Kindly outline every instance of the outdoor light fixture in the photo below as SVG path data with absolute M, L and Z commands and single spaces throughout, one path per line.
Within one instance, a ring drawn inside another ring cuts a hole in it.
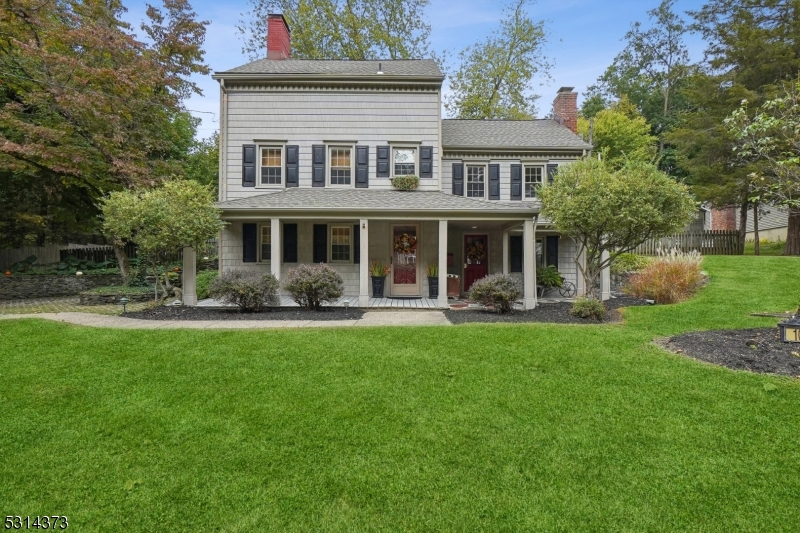
M 126 310 L 126 304 L 129 303 L 130 300 L 124 296 L 120 298 L 118 302 L 119 304 L 123 305 L 123 314 L 125 314 Z
M 345 309 L 345 317 L 348 318 L 348 312 L 350 304 L 350 302 L 349 300 L 345 300 L 343 303 L 343 305 Z
M 800 343 L 800 314 L 778 323 L 778 325 L 780 332 L 781 341 L 785 343 Z

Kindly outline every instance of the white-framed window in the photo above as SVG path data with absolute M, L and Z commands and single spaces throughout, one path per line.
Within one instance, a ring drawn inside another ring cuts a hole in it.
M 418 149 L 414 147 L 393 147 L 392 152 L 392 170 L 393 176 L 417 175 L 417 163 Z
M 332 225 L 330 228 L 330 258 L 331 262 L 350 262 L 352 259 L 352 236 L 353 226 L 342 226 Z
M 537 198 L 539 189 L 543 186 L 544 166 L 524 166 L 524 184 L 525 198 Z
M 353 168 L 353 151 L 352 147 L 336 146 L 331 146 L 329 149 L 329 182 L 331 186 L 352 186 L 354 173 Z
M 267 262 L 271 260 L 271 224 L 266 224 L 261 226 L 260 239 L 260 261 L 265 261 Z
M 468 165 L 466 168 L 466 182 L 465 193 L 467 197 L 474 197 L 481 198 L 485 197 L 486 181 L 486 167 L 482 165 Z
M 259 185 L 265 187 L 274 186 L 278 186 L 282 184 L 282 177 L 284 165 L 283 158 L 283 147 L 279 146 L 261 146 L 259 151 L 260 155 L 260 170 L 258 180 Z

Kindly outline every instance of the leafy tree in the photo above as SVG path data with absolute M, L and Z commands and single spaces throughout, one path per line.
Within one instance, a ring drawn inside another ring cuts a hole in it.
M 545 21 L 533 22 L 524 10 L 530 0 L 517 0 L 515 4 L 506 7 L 500 29 L 495 31 L 484 41 L 469 47 L 459 54 L 460 65 L 450 78 L 451 95 L 446 98 L 445 107 L 448 112 L 458 118 L 473 119 L 530 119 L 536 116 L 535 103 L 539 96 L 531 92 L 532 77 L 539 72 L 548 78 L 551 64 L 542 52 L 546 41 Z
M 580 116 L 587 119 L 593 118 L 601 111 L 608 108 L 609 106 L 607 99 L 601 94 L 597 93 L 591 93 L 584 101 L 580 111 Z
M 612 169 L 621 168 L 628 161 L 652 162 L 656 154 L 656 138 L 650 134 L 650 127 L 645 120 L 624 96 L 620 101 L 614 104 L 609 108 L 598 112 L 593 119 L 578 118 L 578 130 L 586 139 L 591 126 L 593 144 L 604 162 Z
M 207 241 L 215 237 L 226 224 L 220 220 L 219 211 L 214 204 L 215 198 L 210 188 L 190 180 L 167 180 L 159 187 L 148 189 L 138 189 L 113 192 L 102 201 L 103 225 L 105 230 L 117 240 L 134 242 L 150 268 L 163 294 L 168 295 L 165 286 L 161 284 L 159 273 L 166 265 L 162 264 L 162 259 L 166 253 L 190 246 L 202 253 L 207 246 Z M 128 275 L 123 267 L 123 274 Z M 169 283 L 165 275 L 165 283 Z
M 726 126 L 737 141 L 737 151 L 743 159 L 761 164 L 760 172 L 752 174 L 751 194 L 753 202 L 764 202 L 789 208 L 789 225 L 784 255 L 800 255 L 800 234 L 797 230 L 800 220 L 800 81 L 785 85 L 782 95 L 763 103 L 754 116 L 749 114 L 747 100 L 725 120 Z
M 560 232 L 573 238 L 578 243 L 578 255 L 584 254 L 585 266 L 576 258 L 576 264 L 584 279 L 588 297 L 595 297 L 595 286 L 602 269 L 609 267 L 617 256 L 630 251 L 648 239 L 664 236 L 682 228 L 691 220 L 696 211 L 695 203 L 684 185 L 678 183 L 652 165 L 639 162 L 630 162 L 616 172 L 594 159 L 587 159 L 561 168 L 552 184 L 541 189 L 542 216 L 548 218 Z M 603 252 L 608 252 L 608 257 L 603 258 Z
M 194 141 L 188 155 L 185 159 L 184 167 L 185 177 L 211 187 L 216 193 L 218 185 L 219 151 L 219 137 L 218 132 L 214 132 L 211 137 L 197 141 Z
M 290 25 L 292 42 L 292 57 L 307 59 L 337 59 L 366 60 L 387 57 L 391 59 L 411 59 L 428 57 L 430 26 L 426 21 L 425 11 L 430 0 L 249 0 L 250 8 L 237 27 L 243 41 L 242 51 L 253 61 L 265 57 L 268 13 L 282 13 Z

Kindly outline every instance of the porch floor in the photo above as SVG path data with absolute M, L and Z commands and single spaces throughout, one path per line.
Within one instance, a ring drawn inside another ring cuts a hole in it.
M 437 309 L 437 300 L 429 298 L 370 298 L 368 308 L 407 309 Z M 470 300 L 449 298 L 448 303 L 451 309 L 481 309 L 481 305 Z M 354 308 L 358 307 L 358 296 L 344 296 L 332 304 L 328 304 L 329 307 L 345 307 L 345 302 L 349 302 L 349 307 Z M 196 306 L 215 308 L 233 306 L 220 303 L 213 299 L 209 298 L 198 302 Z M 540 304 L 554 303 L 575 300 L 572 298 L 538 298 Z M 298 307 L 297 303 L 288 296 L 281 296 L 280 307 Z M 515 308 L 522 309 L 522 304 L 517 304 Z

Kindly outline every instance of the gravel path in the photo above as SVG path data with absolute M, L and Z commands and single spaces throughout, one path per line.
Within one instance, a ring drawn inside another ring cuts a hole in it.
M 572 307 L 572 302 L 542 304 L 534 309 L 525 311 L 517 311 L 507 314 L 500 314 L 490 311 L 470 309 L 456 310 L 445 310 L 444 313 L 448 320 L 454 324 L 476 323 L 528 323 L 532 322 L 545 323 L 590 324 L 598 324 L 593 320 L 580 318 L 572 316 L 569 312 Z M 606 322 L 621 322 L 621 316 L 618 310 L 623 307 L 647 305 L 644 300 L 628 297 L 611 298 L 604 303 L 609 311 Z
M 764 373 L 800 377 L 800 344 L 784 343 L 780 341 L 778 327 L 736 330 L 719 330 L 687 333 L 669 338 L 659 343 L 671 351 L 696 359 L 738 370 L 745 370 L 758 373 Z
M 147 320 L 192 321 L 251 321 L 255 320 L 286 321 L 321 321 L 358 320 L 363 317 L 364 311 L 359 309 L 331 308 L 324 308 L 319 311 L 309 311 L 298 308 L 272 308 L 260 313 L 242 313 L 235 309 L 220 309 L 196 307 L 190 307 L 172 308 L 163 306 L 155 308 L 126 313 L 125 316 L 130 318 Z

